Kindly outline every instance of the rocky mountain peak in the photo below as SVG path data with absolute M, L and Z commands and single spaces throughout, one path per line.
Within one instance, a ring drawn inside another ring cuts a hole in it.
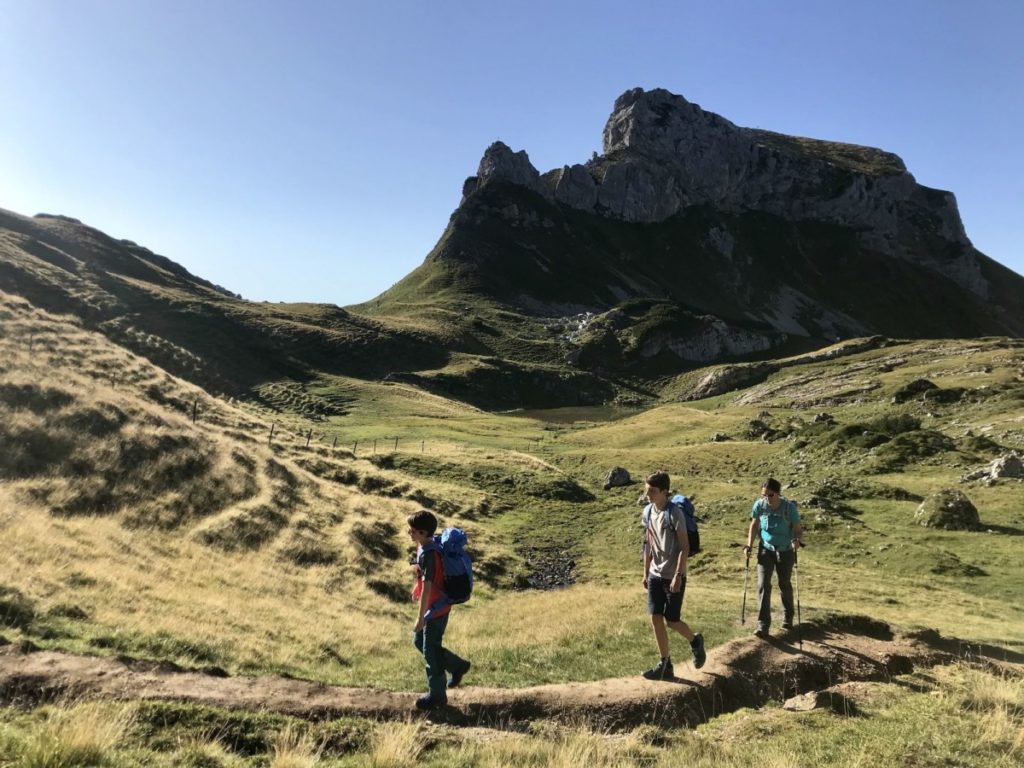
M 606 156 L 625 151 L 631 151 L 650 156 L 675 156 L 687 150 L 686 141 L 700 137 L 706 144 L 718 139 L 729 139 L 737 130 L 736 125 L 717 115 L 703 110 L 683 97 L 662 89 L 647 91 L 635 87 L 617 98 L 603 133 L 603 151 Z
M 537 169 L 532 165 L 526 152 L 522 151 L 515 152 L 501 141 L 495 141 L 486 150 L 480 162 L 476 176 L 468 178 L 463 189 L 464 198 L 477 189 L 489 183 L 500 181 L 526 187 L 546 197 L 552 197 L 551 190 L 543 182 Z
M 925 265 L 955 280 L 966 289 L 984 298 L 989 289 L 977 266 L 952 193 L 920 186 L 897 155 L 870 147 L 792 136 L 739 126 L 667 90 L 634 88 L 618 97 L 603 132 L 603 153 L 584 164 L 567 165 L 542 175 L 533 167 L 524 151 L 515 152 L 499 141 L 486 150 L 476 177 L 466 180 L 464 200 L 480 187 L 498 180 L 527 187 L 548 199 L 576 209 L 631 223 L 659 223 L 693 206 L 707 205 L 727 215 L 757 210 L 795 222 L 816 220 L 849 227 L 864 247 L 883 254 Z M 926 249 L 920 245 L 925 239 L 933 244 Z

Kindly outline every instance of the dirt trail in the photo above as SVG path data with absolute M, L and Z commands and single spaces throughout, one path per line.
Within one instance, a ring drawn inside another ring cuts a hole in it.
M 929 632 L 896 634 L 885 624 L 861 617 L 840 617 L 804 627 L 802 650 L 794 633 L 764 641 L 752 637 L 736 639 L 710 650 L 707 666 L 697 672 L 689 662 L 676 662 L 677 680 L 670 682 L 649 682 L 636 675 L 593 682 L 547 685 L 517 689 L 496 689 L 467 686 L 451 693 L 448 707 L 430 714 L 433 719 L 464 725 L 488 725 L 540 718 L 574 721 L 581 719 L 607 729 L 621 729 L 645 722 L 691 726 L 723 713 L 853 681 L 886 680 L 897 674 L 966 657 L 1018 668 L 1024 656 L 997 648 L 970 645 Z M 0 649 L 0 704 L 31 705 L 67 698 L 186 701 L 232 709 L 271 711 L 315 720 L 351 714 L 386 719 L 410 714 L 416 694 L 334 686 L 274 676 L 235 678 L 181 670 L 169 663 L 77 656 L 49 651 L 23 651 L 12 645 Z

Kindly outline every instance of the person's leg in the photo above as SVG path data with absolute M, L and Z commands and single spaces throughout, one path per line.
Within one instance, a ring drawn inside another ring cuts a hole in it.
M 449 613 L 440 617 L 428 620 L 424 625 L 423 634 L 423 652 L 430 697 L 435 701 L 442 702 L 446 700 L 447 680 L 445 676 L 443 646 L 443 637 L 448 621 Z
M 423 630 L 413 632 L 413 644 L 419 654 L 420 652 L 421 656 L 423 652 Z
M 660 659 L 656 665 L 643 673 L 643 677 L 649 680 L 664 680 L 673 678 L 673 671 L 669 657 L 669 646 L 664 614 L 666 609 L 667 583 L 658 578 L 650 577 L 648 581 L 648 610 L 659 651 Z
M 661 659 L 667 657 L 669 653 L 668 639 L 664 621 L 667 598 L 667 592 L 664 580 L 656 577 L 648 577 L 648 611 Z
M 791 579 L 795 560 L 794 551 L 781 552 L 777 567 L 777 578 L 784 609 L 784 624 L 787 628 L 792 627 L 794 610 L 793 588 Z
M 694 634 L 688 624 L 681 619 L 681 609 L 685 590 L 686 580 L 684 577 L 681 581 L 680 591 L 677 593 L 668 592 L 665 618 L 667 626 L 685 637 L 688 641 L 692 642 L 694 638 Z
M 767 631 L 771 624 L 771 579 L 776 566 L 775 552 L 765 549 L 760 551 L 757 558 L 758 566 L 758 630 Z
M 463 659 L 446 647 L 441 647 L 443 670 L 452 674 L 452 679 L 448 682 L 448 687 L 457 687 L 461 682 L 462 678 L 471 666 L 469 661 Z
M 413 644 L 419 654 L 424 657 L 425 663 L 426 665 L 426 657 L 424 643 L 424 630 L 413 631 Z M 429 687 L 429 672 L 428 674 L 428 689 Z
M 681 619 L 681 609 L 687 580 L 683 577 L 679 593 L 670 593 L 665 616 L 668 626 L 683 636 L 688 640 L 694 656 L 694 666 L 698 669 L 704 665 L 706 660 L 706 654 L 703 637 L 700 633 L 694 633 L 686 622 Z
M 660 657 L 665 658 L 669 657 L 669 648 L 668 637 L 665 623 L 664 616 L 659 614 L 652 614 L 650 618 L 654 632 Z

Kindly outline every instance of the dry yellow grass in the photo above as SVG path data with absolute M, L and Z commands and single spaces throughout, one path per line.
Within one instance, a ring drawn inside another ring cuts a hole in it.
M 289 724 L 276 735 L 271 749 L 270 762 L 270 768 L 311 768 L 319 763 L 323 749 L 323 745 L 317 743 L 314 737 L 307 732 L 300 732 L 293 725 Z
M 111 752 L 121 745 L 134 717 L 132 709 L 107 705 L 83 704 L 69 707 L 56 707 L 49 709 L 45 721 L 29 738 L 22 748 L 18 764 L 28 767 L 37 768 L 70 768 L 74 766 L 100 765 L 108 760 Z
M 369 756 L 370 764 L 375 768 L 412 768 L 417 765 L 427 745 L 426 740 L 428 730 L 423 721 L 408 721 L 378 726 L 372 737 Z
M 312 456 L 298 436 L 276 436 L 274 446 L 235 437 L 265 429 L 246 412 L 175 379 L 70 320 L 45 314 L 10 296 L 0 294 L 0 372 L 6 396 L 0 399 L 0 419 L 7 434 L 23 436 L 0 447 L 0 529 L 5 540 L 19 543 L 0 552 L 3 585 L 20 591 L 40 614 L 69 608 L 87 617 L 93 640 L 123 651 L 170 656 L 183 661 L 225 663 L 243 668 L 285 668 L 316 676 L 322 662 L 339 674 L 372 650 L 405 655 L 405 629 L 413 610 L 371 590 L 368 583 L 389 583 L 397 595 L 407 588 L 405 517 L 417 508 L 416 502 L 367 494 L 313 475 L 292 463 L 291 457 Z M 404 481 L 400 473 L 377 469 L 371 463 L 327 457 L 327 463 Z M 358 532 L 377 546 L 393 560 L 367 560 Z M 444 483 L 417 482 L 428 493 L 446 498 Z M 38 452 L 10 453 L 39 441 Z M 192 424 L 191 403 L 197 402 L 200 418 Z

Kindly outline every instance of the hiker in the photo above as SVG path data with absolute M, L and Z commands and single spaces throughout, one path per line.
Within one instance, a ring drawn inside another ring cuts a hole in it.
M 438 526 L 437 518 L 429 511 L 421 510 L 407 518 L 410 538 L 417 544 L 416 562 L 414 566 L 416 581 L 412 596 L 418 603 L 417 618 L 414 627 L 413 640 L 415 648 L 423 655 L 429 692 L 415 700 L 418 709 L 431 709 L 447 704 L 446 688 L 458 687 L 471 665 L 469 661 L 462 659 L 444 647 L 442 641 L 448 623 L 451 608 L 444 591 L 444 573 L 441 553 L 433 538 Z M 446 680 L 446 672 L 451 672 L 451 678 Z
M 675 677 L 670 657 L 667 627 L 682 635 L 690 642 L 695 668 L 701 668 L 707 660 L 703 636 L 692 631 L 688 624 L 680 619 L 685 588 L 689 545 L 683 510 L 669 500 L 670 477 L 663 469 L 646 477 L 645 490 L 648 503 L 643 513 L 644 533 L 643 561 L 644 567 L 643 585 L 648 595 L 648 608 L 661 660 L 652 668 L 642 674 L 648 680 L 666 680 Z
M 744 551 L 749 558 L 756 535 L 759 531 L 757 561 L 758 589 L 758 625 L 754 635 L 763 638 L 768 636 L 771 623 L 771 581 L 773 573 L 777 573 L 784 611 L 782 630 L 790 630 L 793 626 L 794 604 L 791 578 L 795 562 L 795 549 L 801 546 L 802 526 L 796 502 L 781 496 L 781 486 L 778 480 L 770 477 L 762 484 L 761 495 L 753 504 L 747 542 Z

